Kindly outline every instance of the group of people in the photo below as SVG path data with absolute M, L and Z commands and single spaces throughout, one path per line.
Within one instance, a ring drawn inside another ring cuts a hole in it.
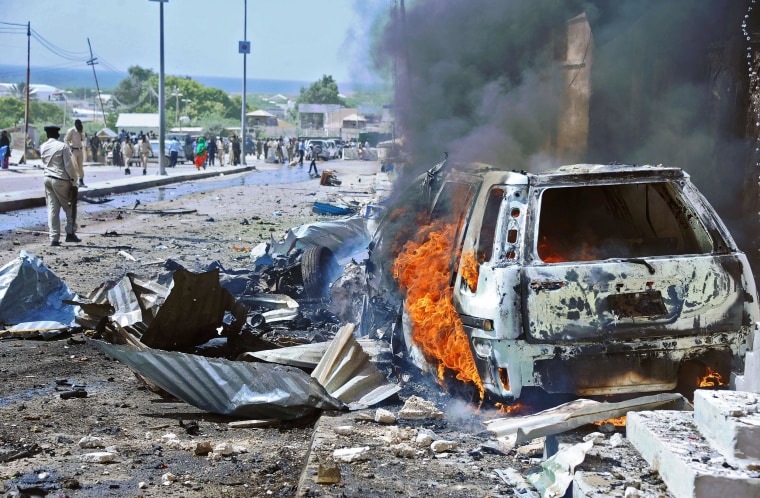
M 241 165 L 241 142 L 235 133 L 228 138 L 220 136 L 207 138 L 202 136 L 193 141 L 194 161 L 195 166 L 199 170 L 213 164 L 218 160 L 220 166 L 224 166 L 226 160 L 229 165 Z M 170 146 L 171 155 L 169 161 L 176 161 L 174 158 L 174 141 L 179 147 L 179 143 L 175 138 Z

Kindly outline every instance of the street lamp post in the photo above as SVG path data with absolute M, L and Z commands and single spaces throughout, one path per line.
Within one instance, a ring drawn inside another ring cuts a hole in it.
M 175 108 L 176 106 L 175 114 L 176 112 L 175 117 L 177 122 L 180 126 L 181 128 L 181 124 L 179 121 L 179 97 L 183 97 L 183 94 L 179 92 L 178 86 L 174 86 L 174 92 L 170 95 L 174 97 L 175 97 Z
M 192 102 L 192 100 L 190 99 L 182 99 L 182 102 L 185 104 L 183 108 L 183 111 L 186 111 L 187 104 Z M 180 117 L 179 122 L 179 126 L 181 132 L 182 129 L 182 122 Z
M 160 42 L 159 88 L 159 100 L 158 104 L 159 110 L 159 151 L 158 155 L 159 171 L 160 176 L 166 175 L 164 151 L 165 151 L 165 134 L 166 130 L 165 121 L 165 96 L 164 51 L 164 4 L 169 0 L 149 0 L 159 2 Z
M 242 94 L 241 125 L 241 135 L 242 163 L 246 165 L 245 143 L 246 145 L 246 90 L 247 68 L 247 56 L 250 52 L 250 43 L 247 39 L 247 0 L 244 0 L 244 40 L 239 42 L 239 51 L 243 56 L 243 71 Z
M 63 124 L 62 128 L 64 128 L 65 130 L 66 124 L 66 119 L 67 103 L 67 99 L 64 92 L 62 90 L 61 94 L 61 98 L 62 97 L 64 101 L 63 112 Z

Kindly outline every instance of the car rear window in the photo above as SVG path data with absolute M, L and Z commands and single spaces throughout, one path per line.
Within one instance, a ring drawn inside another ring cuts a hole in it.
M 573 261 L 589 261 L 613 258 L 639 258 L 670 255 L 701 254 L 713 252 L 713 244 L 699 217 L 685 200 L 676 184 L 667 182 L 602 185 L 546 188 L 541 194 L 537 243 L 537 255 L 545 263 L 555 263 Z

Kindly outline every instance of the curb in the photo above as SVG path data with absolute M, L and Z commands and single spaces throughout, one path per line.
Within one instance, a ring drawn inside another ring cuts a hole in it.
M 148 176 L 137 175 L 133 177 L 125 175 L 123 179 L 113 180 L 104 185 L 99 186 L 95 184 L 85 190 L 80 190 L 80 198 L 85 197 L 90 198 L 131 192 L 181 182 L 227 175 L 257 170 L 255 165 L 232 167 L 224 171 L 215 170 L 211 171 L 195 171 L 176 175 Z M 0 200 L 0 213 L 45 206 L 44 188 L 33 191 L 12 192 L 8 194 L 10 198 Z

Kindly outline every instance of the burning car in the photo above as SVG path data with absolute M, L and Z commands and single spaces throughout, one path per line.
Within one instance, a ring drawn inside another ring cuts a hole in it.
M 366 273 L 370 290 L 362 320 L 362 330 L 390 329 L 398 353 L 442 379 L 453 376 L 493 399 L 514 400 L 527 388 L 587 396 L 692 389 L 705 377 L 728 379 L 742 367 L 747 336 L 760 315 L 753 276 L 745 254 L 740 251 L 720 218 L 683 170 L 674 167 L 618 165 L 574 165 L 539 174 L 498 170 L 479 164 L 460 170 L 443 162 L 428 171 L 408 192 L 402 207 L 388 212 L 371 243 Z

